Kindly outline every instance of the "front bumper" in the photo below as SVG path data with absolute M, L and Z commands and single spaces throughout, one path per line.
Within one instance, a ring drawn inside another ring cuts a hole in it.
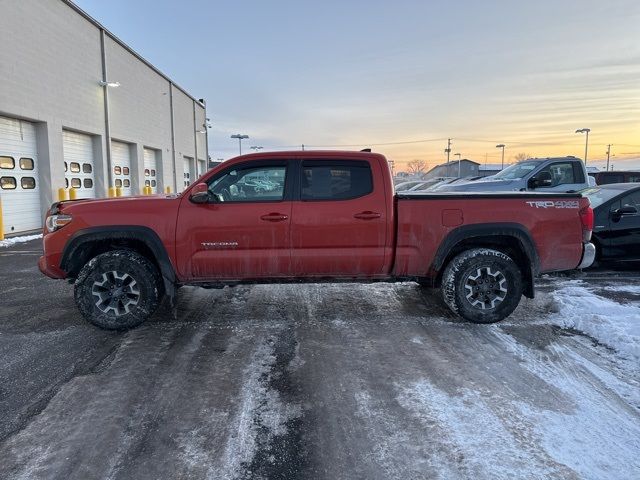
M 584 243 L 583 246 L 583 251 L 582 258 L 580 263 L 577 267 L 577 269 L 583 269 L 588 267 L 592 265 L 595 259 L 596 253 L 596 249 L 593 243 Z
M 66 277 L 66 273 L 61 269 L 54 264 L 48 264 L 47 257 L 43 255 L 39 258 L 38 263 L 39 270 L 45 275 L 51 278 L 56 279 L 63 279 Z

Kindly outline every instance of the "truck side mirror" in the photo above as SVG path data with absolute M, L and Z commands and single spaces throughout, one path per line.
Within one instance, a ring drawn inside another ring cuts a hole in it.
M 189 198 L 192 203 L 199 204 L 204 204 L 209 202 L 210 198 L 208 190 L 208 185 L 205 183 L 197 183 L 193 188 L 190 193 L 190 197 Z
M 528 182 L 528 187 L 533 189 L 541 187 L 549 187 L 552 185 L 553 179 L 549 171 L 544 170 L 540 172 L 535 176 L 531 177 Z

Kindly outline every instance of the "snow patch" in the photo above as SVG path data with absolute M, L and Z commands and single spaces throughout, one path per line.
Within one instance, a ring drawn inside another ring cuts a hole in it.
M 0 240 L 0 247 L 9 247 L 21 243 L 23 243 L 42 238 L 42 234 L 34 234 L 36 235 L 31 235 L 14 237 L 3 240 Z
M 613 348 L 621 354 L 640 362 L 640 307 L 637 303 L 621 304 L 617 302 L 600 296 L 589 290 L 581 280 L 569 281 L 561 286 L 551 294 L 558 306 L 558 312 L 550 317 L 551 322 L 563 328 L 573 328 L 593 337 L 603 344 Z M 635 286 L 619 287 L 618 291 L 623 289 L 627 291 L 635 289 Z
M 302 408 L 298 405 L 285 403 L 278 392 L 269 387 L 273 367 L 276 361 L 273 339 L 268 339 L 257 347 L 243 375 L 243 383 L 239 396 L 237 413 L 231 421 L 229 437 L 225 446 L 220 465 L 212 465 L 208 470 L 207 478 L 221 480 L 244 478 L 255 455 L 262 446 L 269 443 L 273 438 L 287 433 L 287 422 L 302 415 Z M 187 438 L 182 448 L 186 462 L 197 462 L 202 458 L 201 433 L 195 431 L 191 438 Z

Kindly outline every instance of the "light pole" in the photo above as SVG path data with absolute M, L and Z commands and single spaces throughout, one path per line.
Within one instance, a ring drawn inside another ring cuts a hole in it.
M 611 150 L 612 144 L 608 144 L 607 153 L 607 164 L 606 171 L 609 171 L 610 157 Z
M 239 154 L 242 155 L 242 140 L 244 139 L 248 139 L 249 137 L 248 135 L 242 134 L 233 134 L 235 135 L 231 135 L 230 138 L 238 139 L 239 145 Z
M 458 157 L 458 178 L 462 177 L 461 176 L 461 155 L 460 153 L 456 153 L 453 155 Z
M 262 149 L 264 148 L 261 146 L 251 146 L 250 149 L 251 149 L 255 152 L 257 152 Z
M 504 158 L 505 144 L 500 144 L 496 145 L 496 148 L 501 148 L 502 150 L 502 154 L 501 169 L 504 169 Z
M 585 146 L 584 163 L 586 167 L 587 161 L 588 141 L 589 134 L 590 130 L 589 128 L 583 128 L 575 131 L 575 133 L 586 133 Z

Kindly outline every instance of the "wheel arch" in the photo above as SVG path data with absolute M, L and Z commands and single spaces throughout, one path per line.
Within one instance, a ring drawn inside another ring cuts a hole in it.
M 109 226 L 91 227 L 79 230 L 70 237 L 63 251 L 60 266 L 67 274 L 68 278 L 75 278 L 83 266 L 92 258 L 102 253 L 117 249 L 129 249 L 135 251 L 150 260 L 159 270 L 164 280 L 165 287 L 176 282 L 175 270 L 164 245 L 155 231 L 150 228 L 141 226 L 123 225 L 119 226 Z
M 534 278 L 539 272 L 539 256 L 534 242 L 529 231 L 522 224 L 505 222 L 476 225 L 465 225 L 458 227 L 450 232 L 439 246 L 431 266 L 430 270 L 434 279 L 433 284 L 438 288 L 441 284 L 443 269 L 454 257 L 463 251 L 473 248 L 489 248 L 498 250 L 508 255 L 515 261 L 522 273 L 525 284 L 523 294 L 529 298 L 534 298 Z

